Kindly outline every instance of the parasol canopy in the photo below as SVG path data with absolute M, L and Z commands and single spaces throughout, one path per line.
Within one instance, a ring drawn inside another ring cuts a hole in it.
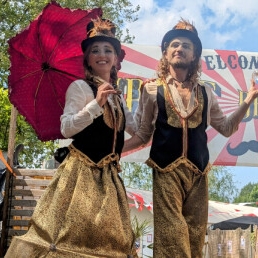
M 81 41 L 86 38 L 86 27 L 90 20 L 102 15 L 102 10 L 98 8 L 87 10 L 63 8 L 53 0 L 51 3 L 47 4 L 40 15 L 24 30 L 8 41 L 11 66 L 8 81 L 9 97 L 10 101 L 26 119 L 34 129 L 40 140 L 45 141 L 59 139 L 63 138 L 60 132 L 60 119 L 65 103 L 65 94 L 67 89 L 71 82 L 77 79 L 84 78 L 83 61 L 83 54 L 81 48 Z

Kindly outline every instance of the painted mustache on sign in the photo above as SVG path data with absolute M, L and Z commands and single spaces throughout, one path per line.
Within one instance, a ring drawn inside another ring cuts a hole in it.
M 240 156 L 244 154 L 249 150 L 253 152 L 254 152 L 258 153 L 258 141 L 252 140 L 248 142 L 242 142 L 234 148 L 231 148 L 229 143 L 227 146 L 227 152 L 233 156 Z

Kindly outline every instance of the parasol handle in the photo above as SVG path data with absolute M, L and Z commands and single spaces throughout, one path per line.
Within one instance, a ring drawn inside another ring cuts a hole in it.
M 3 162 L 6 167 L 13 175 L 14 176 L 16 177 L 16 175 L 13 170 L 6 161 L 1 150 L 0 151 L 0 160 Z
M 92 77 L 94 84 L 95 82 L 98 86 L 104 83 L 106 81 L 102 79 L 102 78 L 98 76 L 94 76 Z M 116 94 L 119 95 L 123 92 L 119 89 L 118 89 L 117 85 L 113 85 L 114 89 L 116 90 Z

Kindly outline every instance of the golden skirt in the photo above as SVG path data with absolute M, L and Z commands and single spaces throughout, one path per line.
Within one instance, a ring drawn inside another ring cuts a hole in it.
M 22 236 L 13 238 L 5 258 L 39 258 L 43 257 L 68 258 L 77 258 L 85 257 L 89 258 L 102 257 L 115 257 L 122 258 L 133 257 L 134 249 L 134 237 L 131 226 L 130 220 L 129 207 L 124 186 L 118 174 L 117 162 L 118 158 L 113 156 L 108 156 L 97 164 L 94 163 L 87 157 L 76 149 L 72 148 L 66 159 L 59 167 L 52 181 L 38 202 L 31 220 L 31 225 L 28 232 Z

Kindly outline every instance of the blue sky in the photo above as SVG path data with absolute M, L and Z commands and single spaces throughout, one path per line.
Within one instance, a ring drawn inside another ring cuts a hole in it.
M 159 45 L 164 34 L 173 27 L 178 20 L 182 17 L 194 23 L 197 28 L 198 32 L 203 44 L 203 48 L 208 49 L 235 50 L 253 52 L 257 51 L 258 45 L 258 7 L 257 0 L 194 0 L 176 0 L 172 1 L 162 0 L 130 0 L 135 6 L 139 5 L 141 9 L 138 14 L 139 20 L 126 26 L 135 37 L 134 44 Z
M 209 49 L 230 50 L 252 52 L 258 52 L 258 4 L 257 0 L 191 0 L 176 0 L 172 1 L 160 0 L 130 0 L 135 6 L 139 5 L 141 9 L 138 14 L 139 20 L 133 23 L 124 26 L 129 29 L 130 33 L 135 36 L 134 44 L 147 45 L 155 45 L 159 46 L 164 34 L 174 26 L 181 17 L 188 20 L 193 23 L 196 27 L 204 49 Z M 258 183 L 258 167 L 228 167 L 230 172 L 234 175 L 234 180 L 239 189 L 250 182 L 254 183 Z

